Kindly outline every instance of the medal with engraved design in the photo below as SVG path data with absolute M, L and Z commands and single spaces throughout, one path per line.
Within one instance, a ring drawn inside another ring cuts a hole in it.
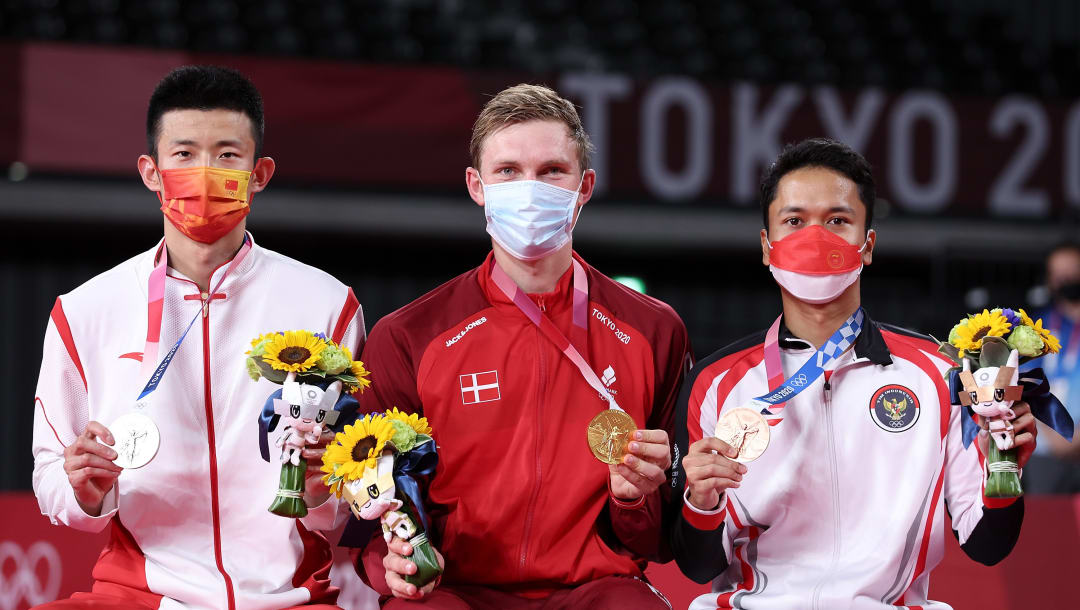
M 626 448 L 630 438 L 630 434 L 637 429 L 636 423 L 626 412 L 619 409 L 607 409 L 594 417 L 589 423 L 587 429 L 587 440 L 591 451 L 598 460 L 607 464 L 619 464 L 626 452 Z
M 716 425 L 715 436 L 737 450 L 739 455 L 733 461 L 744 463 L 752 462 L 762 455 L 767 448 L 770 440 L 770 428 L 764 417 L 758 412 L 750 408 L 740 407 L 723 413 Z
M 143 467 L 154 458 L 160 445 L 160 436 L 158 428 L 152 419 L 146 415 L 136 412 L 132 412 L 119 417 L 108 427 L 115 441 L 113 448 L 119 456 L 113 462 L 122 468 L 133 469 Z

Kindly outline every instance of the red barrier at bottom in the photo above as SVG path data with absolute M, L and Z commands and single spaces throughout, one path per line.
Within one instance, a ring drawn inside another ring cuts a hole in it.
M 947 547 L 944 559 L 931 575 L 931 598 L 947 602 L 957 610 L 1003 610 L 1011 608 L 1033 608 L 1054 609 L 1075 607 L 1077 594 L 1072 580 L 1080 571 L 1080 496 L 1027 497 L 1025 525 L 1019 542 L 1010 557 L 997 566 L 983 566 L 968 559 L 952 535 L 947 533 Z M 4 517 L 0 526 L 0 610 L 22 610 L 34 605 L 70 596 L 73 592 L 89 590 L 91 569 L 107 539 L 107 534 L 88 534 L 60 526 L 53 526 L 39 511 L 36 500 L 31 493 L 0 493 L 0 512 Z M 685 609 L 695 597 L 708 591 L 708 586 L 696 584 L 684 577 L 673 562 L 663 565 L 650 565 L 647 574 L 652 583 L 667 596 L 676 610 Z M 352 610 L 374 606 L 374 597 L 343 563 L 335 566 L 335 584 L 343 588 L 341 604 Z

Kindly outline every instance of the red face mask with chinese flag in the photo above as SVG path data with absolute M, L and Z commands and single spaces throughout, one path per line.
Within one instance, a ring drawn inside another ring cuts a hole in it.
M 158 194 L 162 203 L 161 210 L 174 227 L 193 240 L 203 243 L 214 243 L 238 225 L 249 212 L 248 187 L 251 172 L 247 171 L 210 167 L 193 167 L 174 169 L 160 169 L 162 189 Z
M 770 270 L 777 282 L 799 300 L 815 304 L 827 303 L 839 297 L 859 276 L 863 267 L 861 255 L 869 241 L 865 241 L 861 247 L 857 247 L 819 225 L 811 225 L 788 235 L 776 242 L 768 242 Z

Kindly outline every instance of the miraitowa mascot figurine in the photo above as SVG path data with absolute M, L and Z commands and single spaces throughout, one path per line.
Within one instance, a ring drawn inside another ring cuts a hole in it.
M 324 429 L 331 429 L 338 422 L 344 406 L 346 412 L 355 413 L 356 401 L 349 396 L 342 397 L 342 381 L 333 381 L 324 389 L 320 386 L 296 381 L 296 373 L 289 371 L 282 385 L 279 398 L 274 395 L 268 400 L 261 419 L 260 447 L 263 459 L 270 462 L 269 448 L 270 444 L 280 449 L 278 458 L 282 465 L 278 491 L 268 511 L 281 516 L 299 518 L 307 515 L 307 507 L 303 499 L 307 462 L 300 456 L 305 447 L 318 443 Z M 337 404 L 344 398 L 347 405 Z
M 1060 342 L 1046 329 L 1042 328 L 1042 320 L 1032 320 L 1023 309 L 996 308 L 969 315 L 952 328 L 947 341 L 939 343 L 939 351 L 958 365 L 945 373 L 953 405 L 965 407 L 965 415 L 960 418 L 963 446 L 968 448 L 981 432 L 975 416 L 984 417 L 991 439 L 986 454 L 984 496 L 992 498 L 1009 498 L 1023 495 L 1012 421 L 1016 416 L 1012 407 L 1016 401 L 1026 401 L 1033 416 L 1067 440 L 1073 437 L 1073 420 L 1059 400 L 1049 390 L 1049 384 L 1042 370 L 1036 367 L 1020 374 L 1019 367 L 1041 356 L 1059 352 Z
M 1009 350 L 1004 341 L 989 338 L 985 341 L 979 361 L 973 362 L 971 358 L 963 357 L 962 368 L 958 375 L 964 391 L 958 392 L 960 403 L 986 419 L 990 436 L 994 441 L 989 449 L 986 461 L 986 497 L 1014 497 L 1022 495 L 1019 469 L 1014 449 L 1014 437 L 1012 421 L 1016 416 L 1011 407 L 1014 402 L 1021 399 L 1023 388 L 1018 384 L 1019 372 L 1019 357 L 1016 349 Z M 1004 362 L 998 363 L 1004 357 Z
M 384 539 L 388 542 L 395 536 L 410 543 L 414 550 L 407 559 L 418 567 L 415 574 L 405 576 L 405 580 L 419 588 L 437 579 L 442 571 L 426 533 L 429 523 L 418 480 L 434 476 L 437 463 L 437 448 L 426 419 L 413 414 L 400 413 L 396 408 L 385 413 L 370 414 L 345 427 L 328 446 L 323 458 L 324 480 L 336 494 L 344 498 L 359 522 L 350 522 L 342 538 L 369 540 L 373 531 L 373 522 L 379 521 Z

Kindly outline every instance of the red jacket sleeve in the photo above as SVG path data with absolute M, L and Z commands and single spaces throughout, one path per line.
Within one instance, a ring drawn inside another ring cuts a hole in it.
M 362 360 L 371 374 L 372 385 L 367 391 L 358 396 L 361 414 L 380 412 L 396 407 L 401 411 L 422 414 L 422 406 L 417 392 L 416 373 L 421 353 L 414 353 L 413 347 L 407 337 L 402 336 L 401 329 L 395 327 L 385 318 L 374 326 L 362 353 Z
M 629 504 L 620 501 L 609 495 L 609 511 L 614 532 L 625 547 L 637 555 L 653 561 L 666 562 L 672 558 L 664 533 L 664 524 L 672 518 L 669 514 L 673 492 L 671 485 L 665 483 L 657 491 L 638 502 Z M 654 399 L 646 424 L 649 429 L 661 429 L 666 431 L 672 448 L 675 441 L 675 409 L 681 385 L 692 363 L 691 349 L 687 332 L 681 320 L 672 312 L 673 322 L 664 329 L 665 333 L 659 337 L 667 340 L 654 342 L 656 379 Z

